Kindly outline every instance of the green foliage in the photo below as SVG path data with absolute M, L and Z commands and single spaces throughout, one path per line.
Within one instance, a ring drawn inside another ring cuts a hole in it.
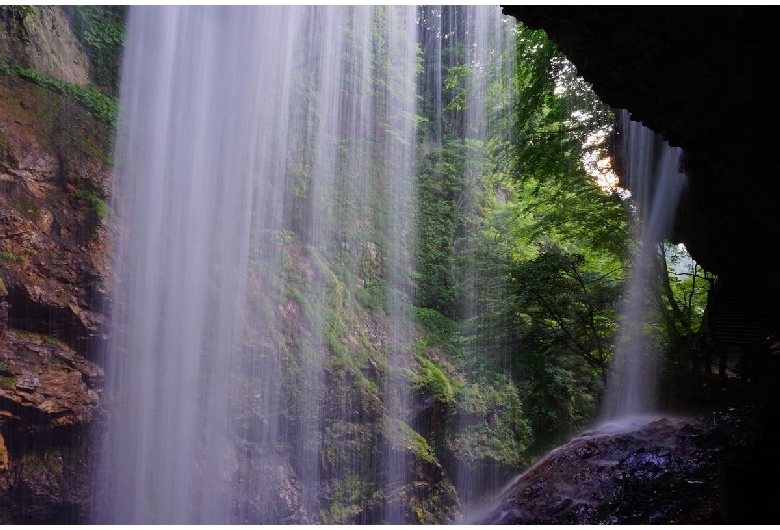
M 597 397 L 603 388 L 601 380 L 583 359 L 555 345 L 533 337 L 518 354 L 517 361 L 522 365 L 524 373 L 520 385 L 521 394 L 525 397 L 526 413 L 534 434 L 534 451 L 540 453 L 547 451 L 550 447 L 565 441 L 572 433 L 588 426 L 597 412 Z
M 590 165 L 586 161 L 606 157 L 605 142 L 614 118 L 608 107 L 599 101 L 573 68 L 541 32 L 521 29 L 517 42 L 518 65 L 517 79 L 522 95 L 516 108 L 516 138 L 514 144 L 517 168 L 516 176 L 523 194 L 521 212 L 530 215 L 531 224 L 524 229 L 529 239 L 564 238 L 616 256 L 625 255 L 629 229 L 627 205 L 616 190 L 605 190 L 597 184 Z
M 459 327 L 457 321 L 454 320 L 433 309 L 420 307 L 414 307 L 416 321 L 424 327 L 428 333 L 428 335 L 425 346 L 436 345 L 440 346 L 451 347 L 456 333 Z
M 445 106 L 445 110 L 464 110 L 468 107 L 467 100 L 467 93 L 464 85 L 464 81 L 468 73 L 468 67 L 461 65 L 450 67 L 447 71 L 444 81 L 444 89 L 451 92 L 451 98 L 449 103 Z
M 437 116 L 426 113 L 422 133 L 426 146 L 418 161 L 417 305 L 459 320 L 463 335 L 452 333 L 450 340 L 469 384 L 456 394 L 458 420 L 470 425 L 451 448 L 462 460 L 476 462 L 475 471 L 489 460 L 519 463 L 527 454 L 532 438 L 542 445 L 590 420 L 596 409 L 596 398 L 611 356 L 611 341 L 617 326 L 615 308 L 625 274 L 629 222 L 628 207 L 620 193 L 600 186 L 594 178 L 592 161 L 606 156 L 605 141 L 613 117 L 544 34 L 518 26 L 515 79 L 508 79 L 498 57 L 494 65 L 481 65 L 491 78 L 486 94 L 491 126 L 483 142 L 474 140 L 464 118 L 472 70 L 464 66 L 469 21 L 457 7 L 423 8 L 423 34 L 448 34 L 440 63 L 430 57 L 429 65 L 440 67 L 445 86 L 441 93 L 442 129 L 430 128 Z M 492 423 L 484 419 L 495 399 L 497 373 L 506 379 L 517 399 L 517 416 L 505 407 L 499 408 Z M 494 440 L 505 439 L 510 430 L 522 441 L 507 455 L 492 445 Z M 435 111 L 438 94 L 422 94 L 422 112 Z M 440 382 L 426 364 L 426 384 L 433 388 Z M 517 102 L 511 108 L 513 91 L 517 91 Z
M 513 368 L 525 399 L 529 419 L 539 446 L 545 449 L 548 443 L 557 443 L 573 430 L 584 427 L 596 411 L 596 397 L 601 387 L 611 360 L 613 337 L 617 328 L 616 310 L 623 279 L 623 268 L 603 270 L 601 262 L 588 260 L 584 255 L 564 252 L 553 247 L 531 259 L 515 262 L 508 270 L 510 278 L 508 297 L 517 312 L 521 312 L 525 319 L 522 341 L 512 357 Z
M 70 10 L 76 36 L 83 44 L 90 58 L 92 65 L 92 75 L 97 85 L 109 94 L 113 95 L 117 94 L 119 71 L 124 44 L 124 34 L 126 6 L 111 6 L 83 5 L 81 6 L 72 6 Z
M 459 390 L 456 397 L 459 429 L 448 442 L 448 449 L 473 473 L 487 466 L 505 466 L 509 468 L 518 468 L 526 463 L 525 452 L 532 438 L 531 430 L 524 416 L 518 388 L 504 376 L 495 373 L 493 381 L 483 380 L 467 384 Z
M 463 304 L 465 294 L 460 263 L 459 249 L 465 246 L 465 236 L 473 232 L 473 224 L 477 222 L 478 208 L 481 186 L 482 168 L 473 163 L 481 158 L 482 145 L 472 140 L 446 140 L 442 148 L 431 150 L 418 165 L 417 204 L 417 236 L 415 240 L 416 271 L 415 276 L 417 288 L 415 294 L 415 305 L 435 309 L 448 316 L 456 317 Z M 462 207 L 474 203 L 474 211 Z
M 82 189 L 73 193 L 73 195 L 76 199 L 85 201 L 93 210 L 99 219 L 107 219 L 110 214 L 110 207 L 105 201 L 88 190 Z
M 69 97 L 79 102 L 98 119 L 110 125 L 115 125 L 118 112 L 118 108 L 116 100 L 96 90 L 47 77 L 29 69 L 9 65 L 0 58 L 0 72 L 15 75 L 25 80 L 52 91 Z
M 653 292 L 653 301 L 651 315 L 652 321 L 645 328 L 646 340 L 662 355 L 666 368 L 687 370 L 690 366 L 691 350 L 696 348 L 695 343 L 700 332 L 706 306 L 709 291 L 716 278 L 702 269 L 698 265 L 688 254 L 683 245 L 659 244 L 655 262 L 651 264 L 651 271 L 655 273 L 653 284 L 658 286 Z
M 616 329 L 614 318 L 615 308 L 620 293 L 621 279 L 597 270 L 588 270 L 585 256 L 554 251 L 542 253 L 533 260 L 520 263 L 511 270 L 512 286 L 518 301 L 534 324 L 534 333 L 547 343 L 553 343 L 575 355 L 582 357 L 598 374 L 603 374 L 610 359 L 610 340 Z

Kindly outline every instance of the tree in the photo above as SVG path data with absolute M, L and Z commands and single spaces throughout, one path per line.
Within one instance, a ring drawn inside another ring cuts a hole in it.
M 556 345 L 558 349 L 581 358 L 605 381 L 607 368 L 611 357 L 610 339 L 615 330 L 615 310 L 622 278 L 616 278 L 613 271 L 601 271 L 587 270 L 585 257 L 580 254 L 566 254 L 553 247 L 532 260 L 516 264 L 510 272 L 510 282 L 518 305 L 524 309 L 532 324 L 529 334 L 533 335 L 535 341 Z
M 503 258 L 494 262 L 505 278 L 505 307 L 493 304 L 507 324 L 503 339 L 510 352 L 512 374 L 521 387 L 538 447 L 554 442 L 593 418 L 612 354 L 612 340 L 617 327 L 616 308 L 627 271 L 627 243 L 629 239 L 629 209 L 620 191 L 598 185 L 591 163 L 606 156 L 606 144 L 613 116 L 543 34 L 518 27 L 516 84 L 520 96 L 515 110 L 514 149 L 512 157 L 504 157 L 513 192 L 493 213 L 491 226 L 497 250 L 500 246 Z

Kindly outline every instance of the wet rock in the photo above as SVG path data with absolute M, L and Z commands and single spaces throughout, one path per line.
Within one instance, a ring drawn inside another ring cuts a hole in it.
M 103 321 L 102 309 L 107 302 L 104 286 L 111 283 L 111 269 L 108 262 L 111 226 L 95 212 L 95 204 L 107 196 L 111 172 L 105 161 L 85 155 L 85 144 L 95 151 L 108 148 L 106 143 L 111 134 L 105 125 L 91 122 L 87 112 L 79 108 L 71 109 L 72 118 L 78 126 L 68 128 L 66 134 L 49 121 L 41 121 L 40 115 L 57 112 L 61 105 L 56 96 L 32 89 L 20 80 L 9 78 L 0 89 L 0 139 L 5 150 L 0 163 L 0 232 L 0 277 L 7 291 L 11 327 L 53 336 L 79 352 L 91 354 L 100 338 Z M 12 104 L 20 99 L 30 102 L 30 112 L 22 112 Z M 61 173 L 61 160 L 68 160 L 69 174 L 66 179 Z
M 292 468 L 278 455 L 270 454 L 251 444 L 245 444 L 243 450 L 234 455 L 235 461 L 226 467 L 233 470 L 229 483 L 234 485 L 231 497 L 237 506 L 243 507 L 241 512 L 235 514 L 235 524 L 303 524 L 317 522 L 315 514 L 306 513 L 302 500 L 302 488 Z
M 34 425 L 26 425 L 25 428 L 47 429 L 60 426 L 89 422 L 99 402 L 99 391 L 103 376 L 103 369 L 79 355 L 65 345 L 49 337 L 9 330 L 0 346 L 0 409 L 10 414 L 34 419 Z
M 22 449 L 17 438 L 15 448 L 9 447 L 9 461 L 7 469 L 0 469 L 0 524 L 82 524 L 87 522 L 88 505 L 92 490 L 91 480 L 94 475 L 87 458 L 90 454 L 89 436 L 66 427 L 66 432 L 58 433 L 58 437 L 67 439 L 67 443 L 45 447 L 35 446 L 35 442 L 28 438 Z
M 582 434 L 555 450 L 515 480 L 492 509 L 476 522 L 483 524 L 709 524 L 721 522 L 717 461 L 720 455 L 733 449 L 734 438 L 727 431 L 742 428 L 747 421 L 745 412 L 735 410 L 725 414 L 686 418 L 639 418 L 626 424 L 607 424 Z
M 0 435 L 0 471 L 7 470 L 9 462 L 7 449 L 5 445 L 4 439 L 2 435 Z
M 0 438 L 0 524 L 36 523 L 41 524 L 85 522 L 91 492 L 92 465 L 86 425 L 92 420 L 98 409 L 103 375 L 102 369 L 62 343 L 50 337 L 9 329 L 0 343 L 0 430 L 3 434 Z
M 0 524 L 84 522 L 88 513 L 92 460 L 87 433 L 92 422 L 99 421 L 103 370 L 93 362 L 104 336 L 104 309 L 110 302 L 111 268 L 109 264 L 111 231 L 105 212 L 111 177 L 112 129 L 94 119 L 80 103 L 25 81 L 14 75 L 0 74 L 0 291 Z M 42 73 L 77 83 L 86 82 L 86 70 L 77 67 L 84 53 L 71 47 L 76 44 L 61 7 L 37 6 L 22 24 L 30 39 L 27 46 L 0 38 L 0 53 L 8 63 L 37 68 Z M 79 71 L 81 78 L 61 77 Z

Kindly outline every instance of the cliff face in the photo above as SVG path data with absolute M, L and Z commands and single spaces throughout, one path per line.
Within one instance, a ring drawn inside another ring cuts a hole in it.
M 103 320 L 104 289 L 110 279 L 106 196 L 110 180 L 111 129 L 72 100 L 7 73 L 0 73 L 0 523 L 80 522 L 85 515 L 83 507 L 89 494 L 90 460 L 87 427 L 101 403 L 102 370 L 93 360 L 99 346 L 98 330 Z M 23 20 L 28 43 L 9 42 L 9 32 L 0 33 L 0 55 L 12 64 L 33 67 L 50 76 L 85 84 L 88 61 L 81 51 L 60 8 L 42 7 Z M 8 7 L 3 10 L 8 25 Z
M 61 8 L 39 8 L 25 14 L 14 7 L 2 9 L 6 31 L 0 31 L 0 59 L 14 68 L 0 66 L 0 523 L 87 523 L 91 504 L 102 493 L 93 489 L 95 440 L 91 437 L 104 417 L 103 371 L 100 358 L 113 278 L 110 259 L 114 228 L 108 203 L 113 130 L 76 101 L 36 84 L 33 76 L 20 73 L 20 67 L 53 79 L 82 85 L 89 82 L 90 67 Z M 426 439 L 404 424 L 383 422 L 381 384 L 386 378 L 386 316 L 381 309 L 369 311 L 354 302 L 343 283 L 334 279 L 333 331 L 315 355 L 326 360 L 325 375 L 327 390 L 323 413 L 329 426 L 323 436 L 322 482 L 318 492 L 326 509 L 306 514 L 291 458 L 265 452 L 253 438 L 252 428 L 264 420 L 255 409 L 236 419 L 239 451 L 227 453 L 234 499 L 247 509 L 246 520 L 320 521 L 337 523 L 381 520 L 384 504 L 401 503 L 422 522 L 439 522 L 457 512 L 458 497 Z M 319 264 L 289 234 L 285 245 L 289 291 L 283 301 L 272 286 L 262 285 L 250 274 L 247 295 L 284 326 L 269 338 L 262 329 L 245 348 L 254 357 L 273 347 L 285 351 L 280 426 L 286 437 L 303 447 L 307 442 L 298 431 L 302 411 L 295 398 L 306 383 L 306 350 L 302 345 L 303 322 L 319 316 L 307 314 L 301 291 Z M 398 452 L 408 464 L 405 477 L 413 486 L 381 489 L 379 474 L 382 451 Z M 374 244 L 354 250 L 366 285 L 381 275 L 381 255 Z
M 4 31 L 0 31 L 0 55 L 9 63 L 34 70 L 45 76 L 80 85 L 88 85 L 90 78 L 90 60 L 73 31 L 63 6 L 38 6 L 33 10 L 27 6 L 4 6 L 0 12 L 0 23 L 5 26 Z

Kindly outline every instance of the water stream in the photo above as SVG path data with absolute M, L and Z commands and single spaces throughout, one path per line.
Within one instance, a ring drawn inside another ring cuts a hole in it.
M 496 315 L 491 315 L 492 325 L 486 326 L 476 319 L 485 308 L 478 305 L 491 295 L 480 281 L 475 258 L 478 252 L 475 236 L 482 233 L 479 223 L 484 205 L 484 177 L 491 163 L 487 145 L 491 138 L 505 133 L 514 126 L 511 109 L 516 95 L 512 83 L 515 61 L 515 33 L 506 30 L 506 22 L 499 10 L 476 6 L 427 6 L 426 30 L 421 38 L 423 49 L 429 50 L 430 68 L 420 90 L 432 94 L 432 111 L 435 121 L 425 141 L 425 149 L 438 153 L 438 162 L 442 162 L 443 140 L 452 142 L 455 137 L 466 153 L 464 166 L 458 177 L 463 179 L 455 202 L 460 216 L 467 220 L 464 236 L 458 237 L 450 252 L 461 265 L 458 275 L 464 293 L 460 317 L 465 324 L 463 334 L 470 337 L 470 348 L 475 356 L 484 356 L 488 351 L 507 362 L 511 354 L 495 336 L 501 325 Z M 453 478 L 460 501 L 466 504 L 486 491 L 498 488 L 506 478 L 482 468 L 474 462 L 458 458 Z M 444 97 L 442 88 L 453 83 L 451 74 L 465 67 L 463 100 L 456 103 L 463 108 L 451 120 L 457 123 L 444 123 L 444 117 L 455 102 Z M 462 433 L 474 427 L 474 418 L 462 414 L 458 421 L 457 430 Z
M 630 415 L 651 413 L 657 410 L 660 352 L 649 344 L 645 328 L 651 323 L 654 294 L 659 289 L 658 276 L 659 243 L 663 243 L 670 234 L 679 199 L 687 183 L 687 178 L 681 167 L 682 149 L 671 146 L 650 129 L 630 119 L 628 112 L 620 110 L 619 115 L 622 138 L 620 147 L 627 186 L 631 193 L 636 216 L 635 239 L 640 243 L 631 260 L 632 266 L 631 275 L 624 292 L 619 330 L 603 406 L 603 418 L 614 419 Z
M 303 522 L 316 520 L 320 490 L 324 406 L 351 417 L 353 408 L 327 402 L 324 367 L 334 321 L 329 309 L 338 302 L 339 284 L 317 263 L 343 251 L 373 255 L 379 251 L 364 241 L 373 230 L 396 236 L 380 249 L 387 268 L 387 321 L 382 327 L 390 368 L 399 364 L 411 321 L 405 316 L 409 263 L 403 247 L 413 228 L 412 192 L 416 57 L 415 7 L 134 7 L 130 8 L 121 89 L 121 112 L 117 144 L 114 199 L 122 230 L 115 261 L 118 277 L 107 362 L 109 415 L 101 452 L 94 520 L 102 523 L 192 524 L 238 522 Z M 408 410 L 407 379 L 389 376 L 385 384 L 387 424 Z M 377 473 L 385 484 L 404 478 L 404 453 L 396 451 Z M 400 507 L 390 504 L 383 520 L 401 523 Z M 291 321 L 297 324 L 292 345 L 280 338 Z M 356 273 L 361 264 L 346 263 Z

